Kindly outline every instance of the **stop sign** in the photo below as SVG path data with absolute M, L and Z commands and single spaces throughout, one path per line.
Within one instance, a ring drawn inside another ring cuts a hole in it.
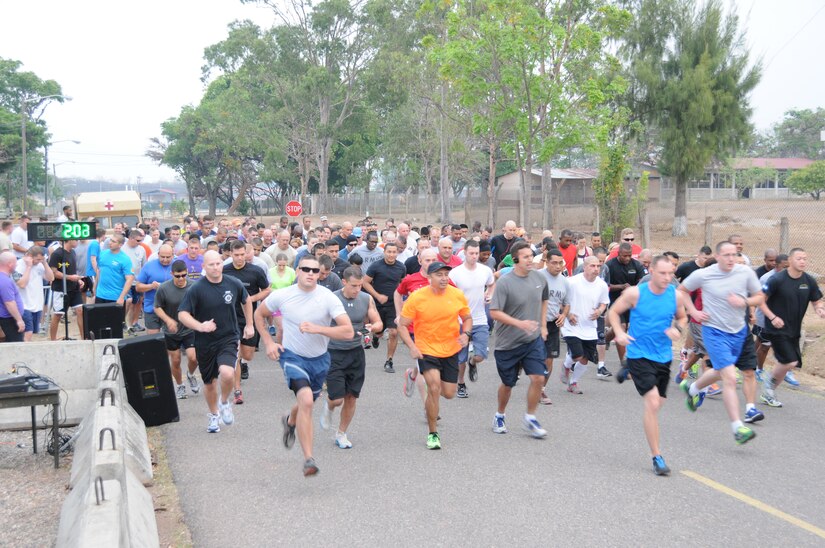
M 302 206 L 300 202 L 294 200 L 287 203 L 286 208 L 286 212 L 288 216 L 295 217 L 301 215 L 302 211 Z

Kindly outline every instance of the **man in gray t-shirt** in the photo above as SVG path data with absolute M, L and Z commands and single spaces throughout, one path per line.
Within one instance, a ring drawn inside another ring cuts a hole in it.
M 546 376 L 544 339 L 547 335 L 546 318 L 549 295 L 547 282 L 542 275 L 531 269 L 533 254 L 528 243 L 520 240 L 511 247 L 510 252 L 514 265 L 513 272 L 500 278 L 490 304 L 490 313 L 495 323 L 495 360 L 501 383 L 498 392 L 498 409 L 493 421 L 493 432 L 506 434 L 505 411 L 513 387 L 517 382 L 519 365 L 530 378 L 530 385 L 527 396 L 527 411 L 523 419 L 523 426 L 533 437 L 544 438 L 547 433 L 534 417 Z
M 539 271 L 547 283 L 548 289 L 548 301 L 545 319 L 547 334 L 545 340 L 546 359 L 545 364 L 547 372 L 541 394 L 540 402 L 546 406 L 552 403 L 546 392 L 547 383 L 552 373 L 554 359 L 560 356 L 560 328 L 564 323 L 570 308 L 568 293 L 568 280 L 565 276 L 564 260 L 561 252 L 557 249 L 550 249 L 546 254 L 546 268 Z
M 154 314 L 163 322 L 162 331 L 164 335 L 173 377 L 177 385 L 177 394 L 180 399 L 186 397 L 186 387 L 183 383 L 181 366 L 182 358 L 181 348 L 186 353 L 188 370 L 187 378 L 190 389 L 196 394 L 201 390 L 194 373 L 198 366 L 194 344 L 194 332 L 178 321 L 178 309 L 192 283 L 188 280 L 187 266 L 182 260 L 175 260 L 172 265 L 172 278 L 162 283 L 156 292 L 154 303 Z
M 720 242 L 715 249 L 716 264 L 696 271 L 683 280 L 678 290 L 688 293 L 702 288 L 703 311 L 697 311 L 687 299 L 689 311 L 694 320 L 702 323 L 702 338 L 713 368 L 706 371 L 691 385 L 686 378 L 680 385 L 687 397 L 687 407 L 694 412 L 703 402 L 705 388 L 721 379 L 723 384 L 723 398 L 736 442 L 742 444 L 755 437 L 755 433 L 740 420 L 735 365 L 742 350 L 745 339 L 749 334 L 745 320 L 746 309 L 750 306 L 759 306 L 765 300 L 759 282 L 753 270 L 737 263 L 738 254 L 735 245 L 729 242 Z

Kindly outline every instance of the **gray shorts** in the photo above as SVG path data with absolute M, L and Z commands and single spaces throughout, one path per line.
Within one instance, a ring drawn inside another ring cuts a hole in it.
M 707 351 L 704 345 L 702 333 L 702 325 L 691 322 L 689 322 L 689 328 L 694 344 L 693 348 L 693 352 L 701 357 L 707 356 Z
M 164 324 L 156 314 L 152 312 L 148 312 L 144 311 L 144 320 L 146 329 L 160 330 Z

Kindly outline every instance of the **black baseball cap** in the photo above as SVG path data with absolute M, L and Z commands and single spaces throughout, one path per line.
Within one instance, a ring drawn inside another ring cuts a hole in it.
M 452 267 L 442 262 L 433 262 L 428 268 L 428 275 L 444 269 L 448 270 L 452 270 Z

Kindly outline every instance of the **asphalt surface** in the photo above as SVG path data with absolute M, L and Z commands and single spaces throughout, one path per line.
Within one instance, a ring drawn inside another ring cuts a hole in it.
M 418 392 L 409 400 L 402 395 L 403 369 L 413 363 L 405 347 L 399 344 L 395 374 L 384 373 L 385 346 L 367 352 L 367 378 L 349 434 L 353 449 L 341 450 L 332 442 L 338 411 L 328 432 L 319 428 L 320 404 L 315 405 L 314 453 L 321 473 L 304 479 L 299 443 L 289 451 L 282 446 L 280 418 L 294 401 L 278 366 L 258 352 L 243 387 L 246 403 L 235 407 L 236 424 L 207 435 L 206 407 L 201 394 L 180 402 L 181 421 L 164 426 L 169 460 L 195 546 L 334 545 L 390 546 L 445 545 L 497 546 L 540 543 L 558 546 L 768 545 L 825 546 L 825 463 L 825 396 L 780 388 L 776 393 L 786 407 L 777 410 L 760 405 L 767 418 L 754 426 L 758 437 L 742 447 L 735 444 L 720 396 L 710 399 L 695 413 L 690 413 L 675 383 L 660 416 L 662 453 L 673 472 L 670 477 L 654 476 L 641 422 L 642 402 L 632 383 L 597 380 L 593 365 L 580 383 L 584 395 L 570 395 L 558 380 L 559 362 L 549 385 L 553 405 L 540 407 L 536 416 L 549 433 L 545 440 L 532 439 L 520 426 L 525 407 L 526 383 L 515 387 L 507 415 L 509 433 L 500 436 L 491 431 L 499 382 L 492 360 L 480 364 L 478 383 L 468 383 L 469 399 L 442 400 L 439 428 L 443 450 L 430 452 L 425 446 L 427 428 Z M 738 492 L 769 506 L 760 509 L 741 501 Z M 691 472 L 722 485 L 712 488 L 690 476 Z M 615 350 L 610 349 L 607 365 L 616 372 Z M 800 521 L 795 524 L 777 516 L 776 510 Z

